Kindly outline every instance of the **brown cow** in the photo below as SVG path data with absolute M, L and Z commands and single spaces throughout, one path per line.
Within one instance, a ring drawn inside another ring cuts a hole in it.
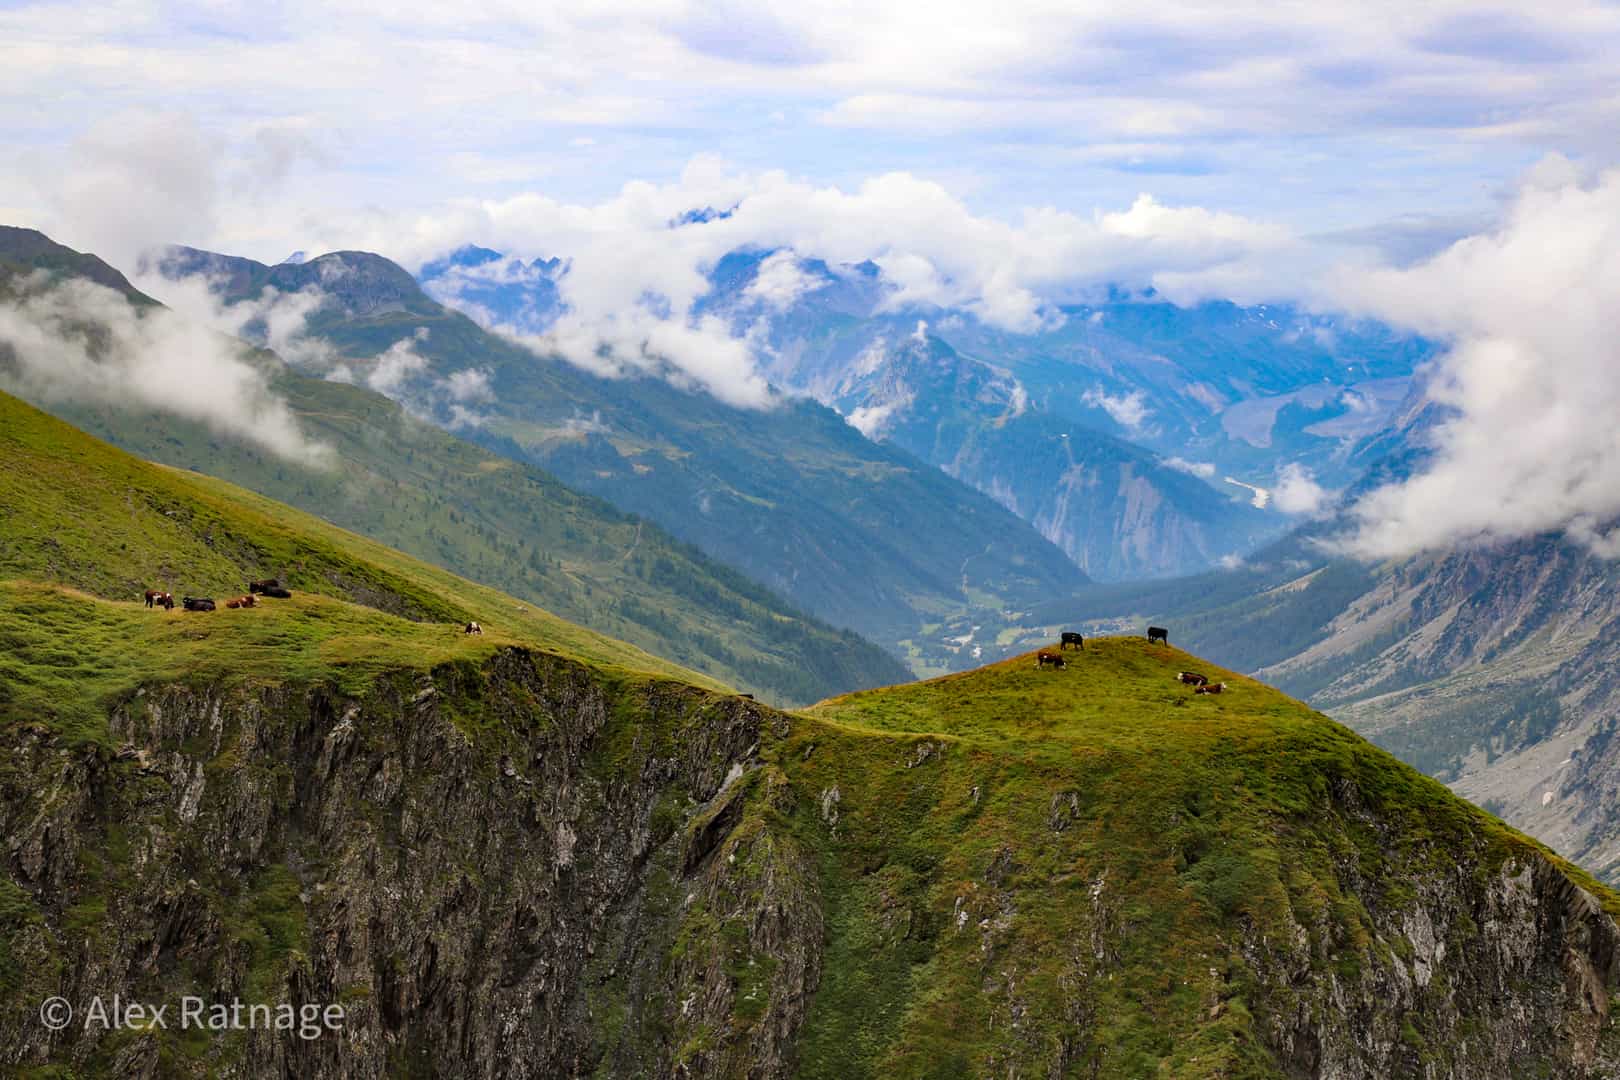
M 1207 677 L 1199 673 L 1186 671 L 1178 672 L 1178 680 L 1186 684 L 1196 686 L 1201 686 L 1206 685 L 1209 681 Z
M 464 628 L 464 634 L 482 634 L 483 632 L 481 625 L 475 621 L 469 621 Z
M 1049 665 L 1056 669 L 1062 669 L 1066 667 L 1066 662 L 1060 653 L 1044 650 L 1037 652 L 1037 667 L 1042 668 Z
M 1225 685 L 1223 681 L 1222 683 L 1206 683 L 1195 688 L 1195 694 L 1219 694 L 1225 689 Z
M 172 610 L 175 602 L 171 593 L 153 590 L 146 590 L 145 595 L 145 606 L 150 609 L 156 607 L 161 607 L 167 610 Z

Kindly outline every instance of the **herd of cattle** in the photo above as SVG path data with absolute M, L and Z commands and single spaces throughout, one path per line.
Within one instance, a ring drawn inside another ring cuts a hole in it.
M 276 579 L 267 579 L 260 581 L 250 581 L 248 594 L 224 601 L 224 606 L 229 609 L 253 608 L 257 606 L 260 595 L 270 598 L 289 599 L 293 594 Z M 177 602 L 170 592 L 149 589 L 144 592 L 145 606 L 150 609 L 160 608 L 171 611 Z M 180 600 L 183 610 L 203 612 L 218 610 L 215 599 L 185 596 Z M 484 631 L 477 621 L 469 621 L 464 628 L 464 633 L 481 635 Z
M 225 607 L 230 609 L 249 608 L 257 606 L 259 595 L 287 600 L 292 595 L 276 578 L 261 581 L 250 581 L 248 594 L 224 601 Z M 146 607 L 150 609 L 160 608 L 172 611 L 176 602 L 171 592 L 153 590 L 146 590 L 144 594 Z M 214 599 L 183 596 L 180 602 L 185 611 L 216 611 L 218 606 Z
M 1061 634 L 1059 651 L 1041 650 L 1036 653 L 1036 664 L 1038 669 L 1045 668 L 1064 669 L 1068 665 L 1062 653 L 1071 648 L 1084 651 L 1084 637 L 1078 632 L 1066 631 Z M 1205 695 L 1222 693 L 1226 688 L 1225 682 L 1213 683 L 1206 676 L 1196 672 L 1183 671 L 1178 673 L 1178 682 L 1194 687 L 1194 694 Z M 1149 644 L 1157 642 L 1168 645 L 1168 629 L 1149 625 L 1146 636 Z

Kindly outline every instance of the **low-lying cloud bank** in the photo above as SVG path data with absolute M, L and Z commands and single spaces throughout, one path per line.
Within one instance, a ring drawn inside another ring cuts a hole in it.
M 1606 557 L 1620 556 L 1620 274 L 1620 169 L 1584 182 L 1567 163 L 1555 158 L 1531 173 L 1499 227 L 1460 241 L 1434 258 L 1410 267 L 1347 275 L 1332 283 L 1333 294 L 1354 309 L 1452 343 L 1431 374 L 1429 394 L 1456 414 L 1433 433 L 1435 456 L 1418 476 L 1374 490 L 1351 509 L 1356 526 L 1342 548 L 1361 557 L 1382 558 L 1465 543 L 1564 531 Z
M 155 409 L 203 423 L 223 436 L 244 440 L 301 465 L 324 468 L 331 460 L 329 448 L 306 438 L 287 405 L 270 390 L 265 374 L 241 357 L 238 344 L 164 307 L 136 308 L 120 292 L 83 280 L 53 282 L 39 273 L 22 281 L 18 293 L 0 305 L 0 378 L 27 396 L 43 400 Z
M 771 251 L 743 296 L 765 315 L 778 314 L 826 283 L 803 270 L 797 260 L 819 259 L 834 273 L 854 273 L 858 264 L 874 267 L 882 289 L 881 311 L 936 307 L 962 310 L 997 328 L 1028 334 L 1062 324 L 1058 302 L 1087 289 L 1119 281 L 1144 281 L 1161 271 L 1195 274 L 1288 245 L 1289 235 L 1276 226 L 1198 207 L 1169 207 L 1144 194 L 1124 209 L 1081 215 L 1048 208 L 1031 210 L 1012 223 L 976 214 L 940 184 L 898 171 L 874 177 L 851 190 L 807 183 L 780 172 L 736 173 L 717 160 L 699 157 L 671 184 L 630 183 L 614 198 L 590 205 L 570 204 L 532 193 L 503 200 L 460 203 L 443 214 L 418 216 L 385 233 L 367 221 L 340 243 L 370 245 L 416 266 L 472 240 L 529 258 L 563 256 L 567 271 L 553 275 L 563 310 L 541 333 L 530 326 L 503 324 L 486 311 L 472 310 L 487 325 L 541 352 L 556 353 L 599 374 L 652 373 L 707 391 L 734 405 L 765 408 L 775 399 L 757 367 L 754 344 L 724 321 L 700 315 L 696 305 L 710 290 L 709 271 L 729 252 Z M 496 260 L 454 271 L 452 286 L 459 295 L 475 283 L 502 284 L 535 270 L 522 262 Z M 725 207 L 723 211 L 693 214 L 693 207 Z

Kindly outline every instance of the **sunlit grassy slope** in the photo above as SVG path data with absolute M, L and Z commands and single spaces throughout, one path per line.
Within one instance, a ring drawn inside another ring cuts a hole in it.
M 313 518 L 223 482 L 139 461 L 9 396 L 0 394 L 0 721 L 37 721 L 84 738 L 97 738 L 111 696 L 147 678 L 324 677 L 392 666 L 421 667 L 519 642 L 593 663 L 660 674 L 715 688 L 714 681 Z M 147 587 L 222 600 L 245 592 L 250 578 L 278 577 L 296 594 L 292 601 L 265 600 L 255 609 L 206 613 L 147 611 L 141 598 Z M 467 620 L 477 620 L 487 633 L 469 637 L 460 631 Z
M 1033 653 L 963 674 L 836 698 L 815 706 L 778 756 L 782 771 L 835 815 L 830 843 L 817 828 L 799 834 L 821 856 L 829 930 L 823 981 L 808 1023 L 803 1075 L 828 1077 L 969 1074 L 1010 1058 L 1008 1027 L 1022 1014 L 1031 1047 L 1065 1036 L 1050 1023 L 1069 1000 L 1090 999 L 1093 1012 L 1072 1022 L 1076 1056 L 1107 1075 L 1274 1076 L 1254 1014 L 1284 1007 L 1245 958 L 1244 940 L 1290 940 L 1305 927 L 1321 966 L 1317 989 L 1402 945 L 1382 936 L 1370 911 L 1400 911 L 1461 868 L 1482 879 L 1513 857 L 1548 858 L 1619 914 L 1620 899 L 1578 870 L 1343 727 L 1277 691 L 1175 649 L 1124 637 L 1093 640 L 1060 671 L 1036 669 Z M 1221 696 L 1197 696 L 1174 677 L 1187 668 L 1227 682 Z

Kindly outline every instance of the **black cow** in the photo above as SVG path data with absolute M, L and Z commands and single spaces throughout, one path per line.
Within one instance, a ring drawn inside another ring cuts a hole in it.
M 1147 640 L 1150 644 L 1156 641 L 1168 644 L 1168 632 L 1166 628 L 1150 626 L 1147 629 Z
M 1082 634 L 1077 632 L 1063 632 L 1061 635 L 1060 650 L 1068 649 L 1071 645 L 1077 649 L 1084 651 L 1084 639 Z
M 1178 672 L 1178 678 L 1181 682 L 1189 685 L 1198 686 L 1206 685 L 1209 681 L 1207 677 L 1199 673 L 1186 671 Z
M 284 588 L 277 586 L 268 586 L 257 590 L 260 594 L 268 598 L 286 599 L 291 598 L 291 592 Z
M 248 587 L 250 593 L 269 593 L 273 590 L 281 587 L 279 580 L 274 578 L 255 581 L 250 581 Z
M 182 599 L 182 607 L 188 611 L 216 611 L 216 605 L 214 599 L 202 598 L 194 598 L 187 596 Z

